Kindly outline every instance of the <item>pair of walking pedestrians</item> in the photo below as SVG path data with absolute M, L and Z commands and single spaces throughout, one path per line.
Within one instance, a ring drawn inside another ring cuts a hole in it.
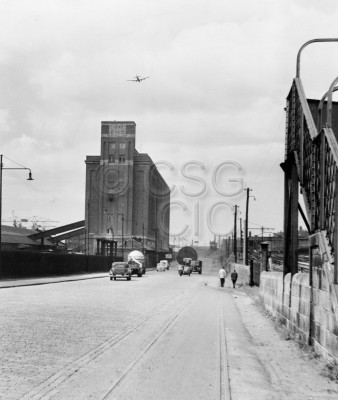
M 220 270 L 219 269 L 219 273 L 220 283 L 221 287 L 224 287 L 225 278 L 226 276 L 226 272 L 224 268 L 222 266 Z M 235 288 L 236 282 L 238 278 L 238 274 L 235 269 L 234 270 L 231 274 L 231 279 L 233 284 L 233 288 Z

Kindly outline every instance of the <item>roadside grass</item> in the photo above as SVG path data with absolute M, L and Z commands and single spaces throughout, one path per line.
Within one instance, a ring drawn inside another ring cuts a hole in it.
M 325 377 L 330 379 L 331 381 L 338 382 L 338 365 L 337 361 L 333 360 L 328 362 L 327 362 L 323 369 L 322 374 Z

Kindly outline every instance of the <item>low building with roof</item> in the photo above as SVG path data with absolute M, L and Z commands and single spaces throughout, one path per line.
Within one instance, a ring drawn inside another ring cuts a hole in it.
M 20 227 L 16 227 L 12 226 L 2 225 L 1 228 L 1 250 L 31 250 L 36 251 L 52 249 L 56 247 L 56 245 L 47 239 L 42 247 L 40 241 L 35 240 L 34 236 L 38 232 L 35 230 Z

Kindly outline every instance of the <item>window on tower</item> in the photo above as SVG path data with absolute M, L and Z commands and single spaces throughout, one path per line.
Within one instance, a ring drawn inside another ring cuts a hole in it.
M 109 148 L 108 152 L 110 156 L 111 155 L 114 154 L 116 146 L 115 142 L 111 142 L 110 144 L 109 142 Z

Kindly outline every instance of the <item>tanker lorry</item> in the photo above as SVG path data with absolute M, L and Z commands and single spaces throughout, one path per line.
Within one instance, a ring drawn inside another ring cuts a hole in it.
M 137 274 L 138 277 L 142 277 L 142 275 L 146 273 L 145 262 L 145 258 L 142 252 L 141 252 L 137 250 L 132 250 L 128 255 L 127 261 L 131 269 L 131 274 Z

